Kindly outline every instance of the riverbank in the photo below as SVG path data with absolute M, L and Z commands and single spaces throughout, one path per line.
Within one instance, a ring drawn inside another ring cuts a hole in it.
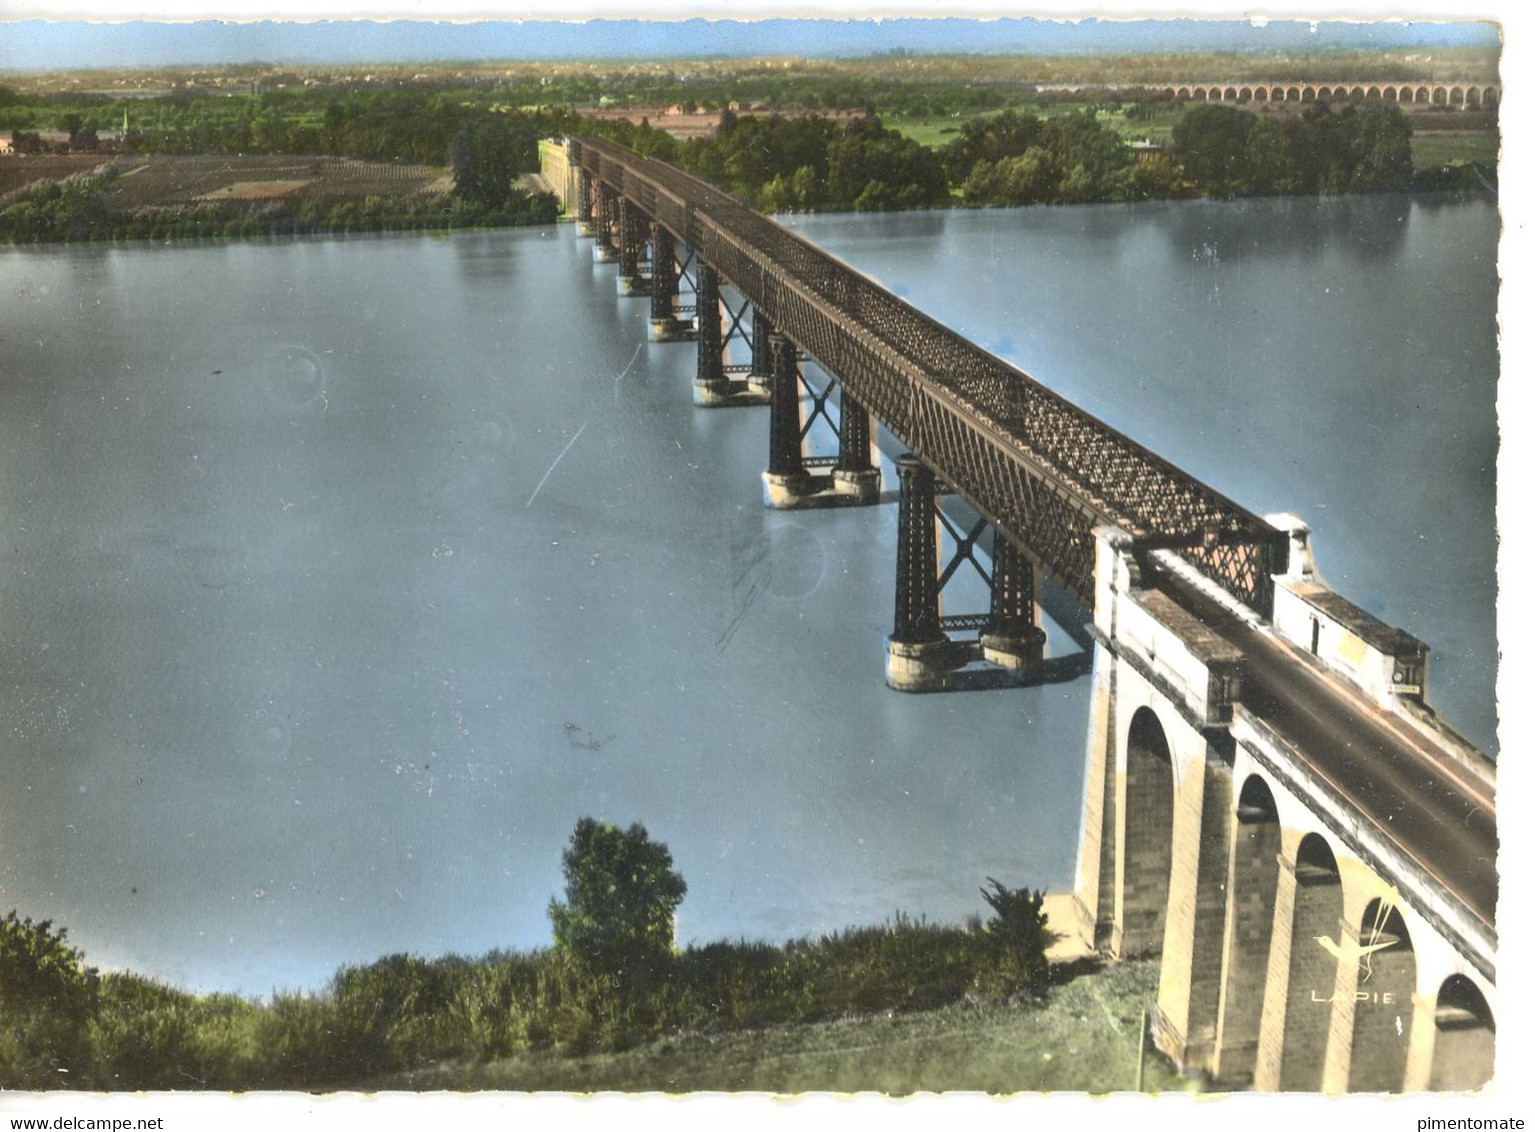
M 0 1088 L 180 1089 L 690 1091 L 1025 1091 L 1064 1089 L 1096 1092 L 1187 1087 L 1169 1068 L 1142 1066 L 1144 1026 L 1155 1001 L 1159 968 L 1154 961 L 1105 965 L 1076 938 L 1069 895 L 1049 902 L 1062 924 L 1045 965 L 1017 965 L 1012 920 L 947 927 L 900 917 L 886 924 L 777 945 L 719 941 L 674 953 L 660 966 L 617 981 L 561 950 L 426 959 L 400 954 L 338 971 L 322 993 L 276 995 L 265 1003 L 228 995 L 197 995 L 128 973 L 97 973 L 54 925 L 9 915 L 0 922 L 0 1021 L 15 1040 L 0 1045 Z
M 1079 961 L 1054 968 L 1062 980 L 1043 1004 L 969 1001 L 911 1014 L 866 1014 L 825 1022 L 721 1034 L 690 1033 L 667 1037 L 622 1052 L 568 1056 L 541 1050 L 478 1065 L 444 1065 L 368 1083 L 369 1090 L 437 1090 L 734 1092 L 759 1091 L 780 1093 L 873 1091 L 898 1095 L 918 1092 L 975 1091 L 997 1094 L 1058 1091 L 1105 1093 L 1142 1089 L 1149 1092 L 1195 1091 L 1200 1083 L 1180 1076 L 1147 1042 L 1144 1071 L 1138 1074 L 1142 1015 L 1154 1005 L 1159 971 L 1155 960 L 1102 965 Z

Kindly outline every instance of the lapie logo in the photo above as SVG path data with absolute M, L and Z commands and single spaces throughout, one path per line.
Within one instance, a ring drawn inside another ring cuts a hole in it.
M 1366 935 L 1359 942 L 1336 941 L 1329 936 L 1313 936 L 1319 945 L 1339 962 L 1347 961 L 1356 964 L 1363 973 L 1358 981 L 1362 984 L 1373 974 L 1371 958 L 1374 953 L 1390 947 L 1399 942 L 1397 938 L 1385 931 L 1386 922 L 1392 911 L 1398 906 L 1399 891 L 1393 885 L 1379 902 L 1376 915 Z M 1333 993 L 1323 997 L 1314 988 L 1310 995 L 1311 1001 L 1324 1004 L 1351 997 L 1356 1003 L 1369 1002 L 1394 1006 L 1397 1002 L 1397 991 L 1371 991 L 1360 987 L 1350 995 Z M 1402 1024 L 1399 1016 L 1396 1024 L 1400 1035 Z
M 1337 960 L 1358 963 L 1364 972 L 1363 978 L 1368 979 L 1372 972 L 1370 957 L 1373 953 L 1391 947 L 1399 941 L 1384 930 L 1390 913 L 1399 906 L 1399 890 L 1391 886 L 1384 897 L 1378 901 L 1376 914 L 1368 932 L 1357 942 L 1351 942 L 1346 939 L 1335 941 L 1329 936 L 1314 936 L 1315 941 Z

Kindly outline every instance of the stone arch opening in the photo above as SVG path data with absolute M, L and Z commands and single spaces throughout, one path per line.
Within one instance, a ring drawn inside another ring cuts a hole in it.
M 1224 92 L 1224 97 L 1226 101 L 1236 101 L 1238 98 L 1238 90 L 1234 87 L 1227 87 Z
M 1456 87 L 1451 89 L 1449 93 L 1449 101 L 1451 105 L 1459 106 L 1464 104 L 1465 96 L 1465 92 L 1460 88 Z
M 1465 96 L 1465 103 L 1467 107 L 1476 107 L 1480 106 L 1481 100 L 1481 92 L 1475 87 L 1466 89 Z
M 1122 956 L 1161 954 L 1172 865 L 1175 784 L 1170 746 L 1156 712 L 1144 707 L 1136 711 L 1130 723 L 1125 766 L 1125 823 L 1121 936 L 1118 951 Z
M 1428 104 L 1431 100 L 1431 94 L 1428 88 L 1420 87 L 1416 89 L 1413 100 L 1416 104 Z
M 1416 960 L 1411 940 L 1399 910 L 1376 899 L 1368 904 L 1359 925 L 1357 987 L 1354 997 L 1354 1021 L 1350 1057 L 1349 1091 L 1356 1092 L 1398 1092 L 1403 1090 L 1414 1011 L 1413 993 L 1416 985 Z M 1339 961 L 1351 962 L 1351 955 Z
M 1443 106 L 1447 105 L 1448 99 L 1447 91 L 1442 88 L 1435 88 L 1432 92 L 1432 105 Z
M 1190 96 L 1189 88 L 1181 87 L 1176 92 L 1175 98 L 1183 99 L 1188 99 Z
M 1254 100 L 1260 102 L 1267 102 L 1270 98 L 1270 93 L 1267 88 L 1259 87 L 1253 93 Z
M 1207 101 L 1207 91 L 1203 88 L 1198 88 L 1194 91 L 1193 98 L 1196 101 Z
M 1391 87 L 1387 87 L 1381 92 L 1381 96 L 1386 102 L 1395 103 L 1398 101 L 1398 93 L 1396 89 Z
M 1462 975 L 1449 976 L 1440 986 L 1435 1003 L 1435 1036 L 1429 1086 L 1433 1090 L 1459 1091 L 1477 1089 L 1491 1080 L 1493 1071 L 1495 1027 L 1492 1014 L 1484 997 L 1474 982 Z
M 1482 101 L 1485 106 L 1491 107 L 1497 104 L 1499 97 L 1499 93 L 1496 88 L 1489 87 L 1485 90 Z
M 1372 86 L 1366 89 L 1364 97 L 1366 101 L 1379 101 L 1382 97 L 1382 92 L 1380 88 Z
M 1314 101 L 1318 98 L 1318 93 L 1316 89 L 1311 87 L 1306 87 L 1299 95 L 1301 101 Z M 1288 97 L 1293 100 L 1296 96 L 1294 89 L 1292 87 Z
M 1355 101 L 1362 101 L 1365 97 L 1365 93 L 1362 87 L 1356 86 L 1348 90 L 1347 95 L 1348 98 Z
M 1280 830 L 1276 804 L 1268 784 L 1256 774 L 1245 781 L 1237 801 L 1229 889 L 1228 955 L 1222 992 L 1217 1075 L 1234 1084 L 1251 1084 L 1255 1068 L 1272 934 L 1275 901 L 1279 878 Z
M 1291 924 L 1291 942 L 1279 1088 L 1284 1091 L 1321 1091 L 1337 973 L 1337 959 L 1321 940 L 1335 940 L 1340 935 L 1343 906 L 1340 876 L 1334 855 L 1323 836 L 1309 833 L 1300 843 L 1294 868 L 1295 894 Z

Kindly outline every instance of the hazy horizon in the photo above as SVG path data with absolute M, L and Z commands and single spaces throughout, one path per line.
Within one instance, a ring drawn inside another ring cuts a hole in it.
M 367 64 L 628 59 L 748 58 L 765 56 L 856 57 L 901 50 L 918 54 L 1035 55 L 1160 54 L 1186 52 L 1291 53 L 1394 48 L 1499 47 L 1499 28 L 1490 22 L 1377 21 L 1369 22 L 1274 20 L 1261 27 L 1245 20 L 972 18 L 831 19 L 815 18 L 638 20 L 620 19 L 452 22 L 428 20 L 267 20 L 240 22 L 223 20 L 106 22 L 39 19 L 0 21 L 0 74 L 74 70 L 265 64 L 301 66 Z

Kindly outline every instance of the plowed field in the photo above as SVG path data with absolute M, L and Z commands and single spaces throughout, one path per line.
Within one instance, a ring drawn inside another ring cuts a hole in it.
M 0 205 L 14 193 L 51 181 L 59 181 L 109 164 L 113 159 L 112 155 L 72 154 L 58 155 L 0 156 Z
M 369 162 L 333 157 L 253 156 L 154 156 L 126 159 L 123 173 L 103 197 L 109 209 L 123 210 L 215 202 L 315 198 L 332 200 L 448 193 L 453 185 L 450 171 L 432 166 Z

